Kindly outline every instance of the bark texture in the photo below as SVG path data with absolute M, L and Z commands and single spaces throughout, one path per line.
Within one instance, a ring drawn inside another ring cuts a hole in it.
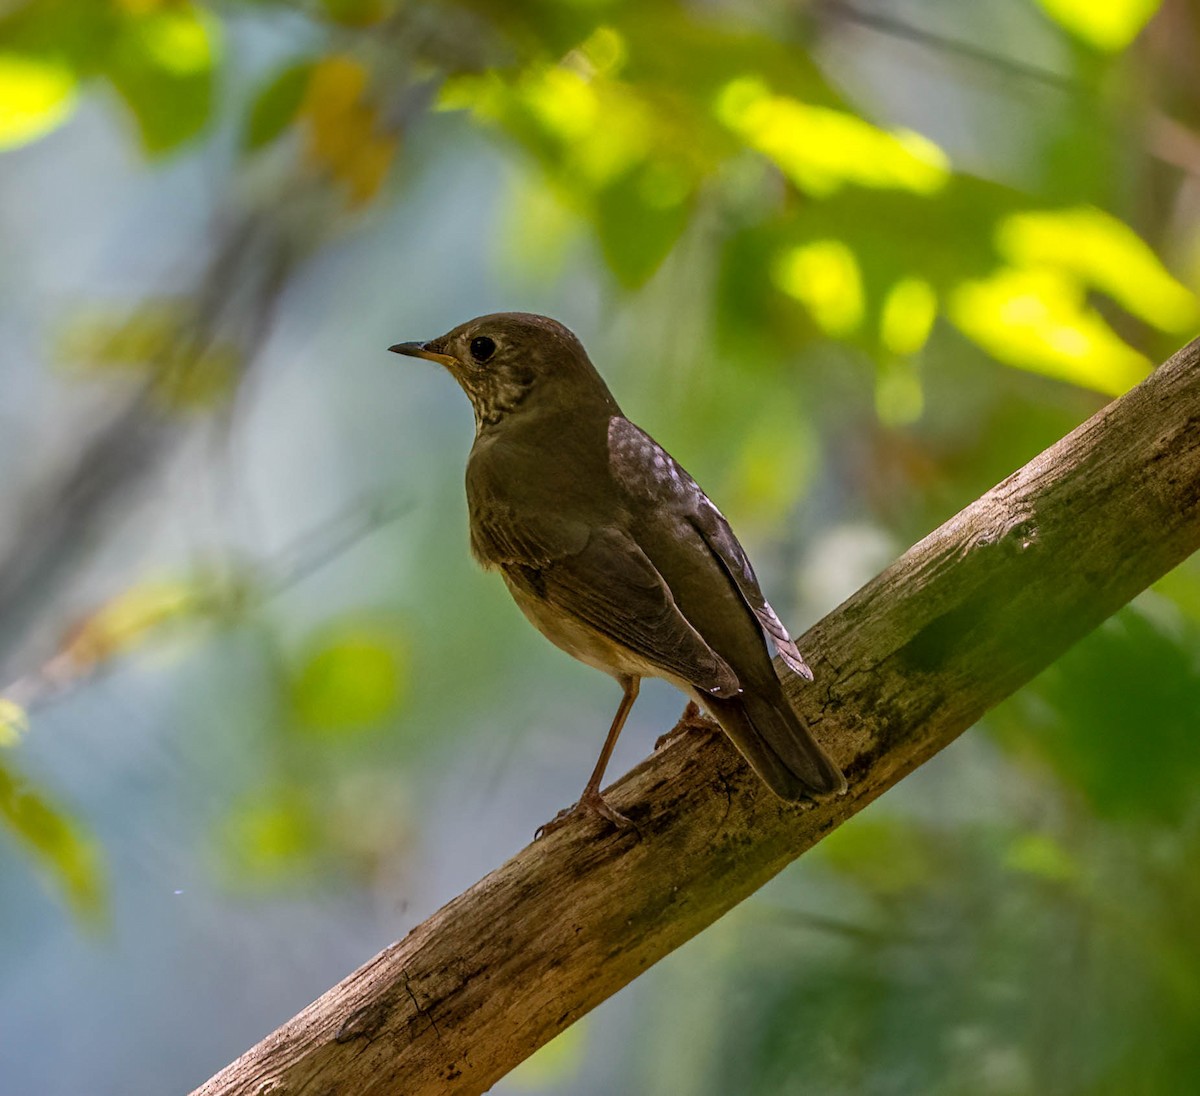
M 794 682 L 793 699 L 815 734 L 845 770 L 851 788 L 845 798 L 807 810 L 784 805 L 761 785 L 722 736 L 682 735 L 617 781 L 609 793 L 614 806 L 639 824 L 641 837 L 594 822 L 571 825 L 528 847 L 351 975 L 196 1091 L 196 1096 L 421 1096 L 480 1093 L 549 1039 L 708 925 L 949 742 L 1122 605 L 1200 547 L 1200 345 L 1197 339 L 1152 375 L 933 532 L 813 628 L 799 643 L 815 672 L 815 685 Z

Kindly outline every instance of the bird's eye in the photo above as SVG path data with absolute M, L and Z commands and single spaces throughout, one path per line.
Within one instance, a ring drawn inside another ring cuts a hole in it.
M 494 340 L 486 336 L 477 336 L 470 342 L 470 352 L 475 361 L 482 363 L 487 361 L 494 355 L 496 348 Z

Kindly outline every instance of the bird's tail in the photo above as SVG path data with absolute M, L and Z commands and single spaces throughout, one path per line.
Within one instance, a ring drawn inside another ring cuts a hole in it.
M 749 691 L 727 699 L 697 694 L 697 698 L 707 708 L 754 770 L 780 799 L 791 801 L 807 798 L 823 800 L 843 793 L 848 785 L 839 768 L 817 743 L 779 688 L 777 695 Z

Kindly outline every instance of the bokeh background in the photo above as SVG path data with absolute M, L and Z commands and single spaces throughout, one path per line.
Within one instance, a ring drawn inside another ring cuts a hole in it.
M 580 791 L 619 695 L 612 682 L 550 648 L 468 556 L 461 475 L 472 431 L 469 406 L 447 375 L 384 351 L 495 309 L 546 311 L 580 334 L 627 410 L 689 467 L 732 519 L 784 619 L 801 631 L 918 538 L 1135 382 L 1200 327 L 1200 4 L 1193 0 L 678 0 L 212 0 L 6 0 L 0 6 L 0 939 L 0 1089 L 8 1096 L 183 1094 L 510 854 Z M 1125 609 L 977 727 L 744 904 L 550 1045 L 495 1089 L 505 1094 L 1172 1094 L 1200 1090 L 1200 570 L 1193 559 Z M 669 687 L 648 683 L 618 748 L 613 775 L 645 755 L 682 706 Z

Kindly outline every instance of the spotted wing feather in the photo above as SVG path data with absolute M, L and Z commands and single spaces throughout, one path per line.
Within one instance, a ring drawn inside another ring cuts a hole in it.
M 623 417 L 613 417 L 609 427 L 610 452 L 614 455 L 613 466 L 629 491 L 656 505 L 669 504 L 681 509 L 773 641 L 784 663 L 797 674 L 811 681 L 812 673 L 786 629 L 764 595 L 749 560 L 727 521 L 690 475 L 644 431 Z M 641 470 L 635 476 L 629 469 Z

